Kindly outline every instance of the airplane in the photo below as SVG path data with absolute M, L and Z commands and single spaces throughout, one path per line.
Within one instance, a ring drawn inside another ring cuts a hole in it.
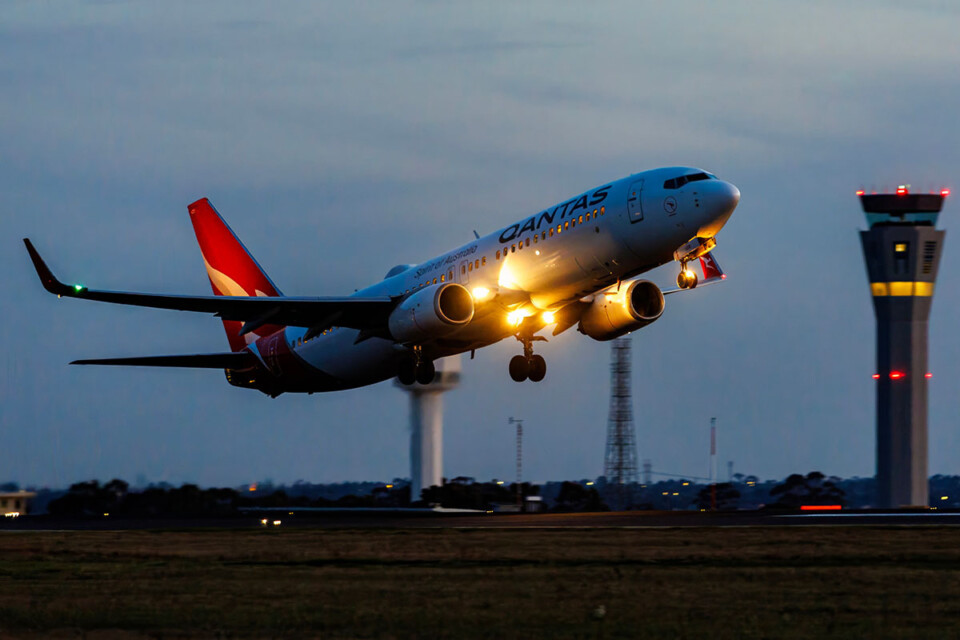
M 97 290 L 78 284 L 69 286 L 56 278 L 27 237 L 23 240 L 44 289 L 59 296 L 138 306 L 215 314 L 222 319 L 230 347 L 229 352 L 78 360 L 70 364 L 178 367 L 223 369 L 230 385 L 256 389 L 274 398 L 285 392 L 326 392 L 361 387 L 396 377 L 404 384 L 428 384 L 435 378 L 435 359 L 476 350 L 513 336 L 522 344 L 522 353 L 509 360 L 509 374 L 516 382 L 544 380 L 547 362 L 532 350 L 535 342 L 547 340 L 536 334 L 552 324 L 554 337 L 576 325 L 580 333 L 599 341 L 611 340 L 657 321 L 664 309 L 664 295 L 718 282 L 726 278 L 711 252 L 719 232 L 737 206 L 741 194 L 735 186 L 695 167 L 667 167 L 644 171 L 591 189 L 485 236 L 472 241 L 420 264 L 401 264 L 390 269 L 382 281 L 344 297 L 295 297 L 283 295 L 206 197 L 187 205 L 214 296 L 167 295 Z M 676 288 L 663 289 L 637 276 L 673 260 L 681 264 Z M 688 263 L 700 260 L 702 282 Z

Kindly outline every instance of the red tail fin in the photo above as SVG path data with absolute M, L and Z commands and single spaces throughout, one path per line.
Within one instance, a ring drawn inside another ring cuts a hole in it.
M 280 292 L 208 200 L 203 198 L 187 206 L 214 294 L 228 296 L 281 296 Z M 224 325 L 232 351 L 238 351 L 245 347 L 248 340 L 238 335 L 242 322 L 223 320 Z M 267 326 L 258 330 L 259 335 L 267 335 L 279 328 Z M 250 333 L 250 339 L 256 339 L 257 335 Z
M 699 258 L 704 277 L 704 281 L 714 281 L 718 279 L 725 279 L 726 277 L 712 253 L 707 253 Z

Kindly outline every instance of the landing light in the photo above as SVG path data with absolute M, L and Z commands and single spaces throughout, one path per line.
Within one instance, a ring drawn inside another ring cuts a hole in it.
M 524 313 L 520 310 L 515 310 L 507 313 L 507 319 L 508 323 L 514 326 L 518 326 L 522 322 L 524 318 Z
M 472 294 L 475 300 L 481 301 L 487 298 L 491 293 L 489 289 L 485 287 L 480 286 L 473 288 Z
M 555 315 L 553 312 L 547 311 L 541 314 L 542 319 L 545 324 L 549 325 L 555 323 Z

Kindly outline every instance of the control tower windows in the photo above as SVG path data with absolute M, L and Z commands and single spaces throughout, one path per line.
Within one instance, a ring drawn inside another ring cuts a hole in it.
M 895 275 L 909 275 L 909 243 L 903 242 L 898 242 L 894 244 L 894 258 L 893 269 Z

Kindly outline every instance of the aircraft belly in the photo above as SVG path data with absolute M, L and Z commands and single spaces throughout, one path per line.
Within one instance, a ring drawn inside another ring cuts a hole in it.
M 396 363 L 400 355 L 392 341 L 379 338 L 371 338 L 354 344 L 359 332 L 350 329 L 338 328 L 328 335 L 317 338 L 307 343 L 298 351 L 298 355 L 313 368 L 339 381 L 343 388 L 352 388 L 366 385 L 388 379 L 396 375 Z

